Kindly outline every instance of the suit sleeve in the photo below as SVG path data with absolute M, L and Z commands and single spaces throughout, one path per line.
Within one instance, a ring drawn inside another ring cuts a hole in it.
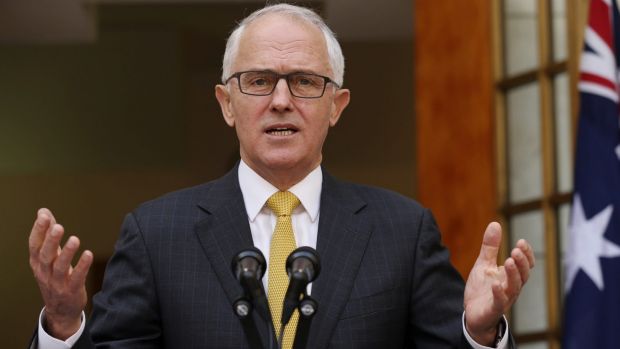
M 86 330 L 74 347 L 79 349 L 103 347 L 108 348 L 130 348 L 134 349 L 161 348 L 162 334 L 156 292 L 156 287 L 149 256 L 140 227 L 134 215 L 130 214 L 125 217 L 120 236 L 115 247 L 115 251 L 106 268 L 102 289 L 93 299 L 93 310 L 91 318 L 87 323 Z
M 419 228 L 415 254 L 415 266 L 411 299 L 409 342 L 411 347 L 418 348 L 471 348 L 467 342 L 462 330 L 464 283 L 460 275 L 450 263 L 448 250 L 442 245 L 439 231 L 430 211 L 424 210 Z

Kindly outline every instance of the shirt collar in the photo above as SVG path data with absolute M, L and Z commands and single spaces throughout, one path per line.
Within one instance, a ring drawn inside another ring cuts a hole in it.
M 243 196 L 245 206 L 249 219 L 253 222 L 271 195 L 278 191 L 278 189 L 259 175 L 253 170 L 241 159 L 238 169 L 238 175 L 240 188 Z M 289 189 L 289 191 L 296 195 L 299 199 L 304 209 L 309 215 L 313 223 L 318 217 L 320 206 L 320 200 L 322 185 L 322 174 L 321 167 L 317 166 L 314 170 L 309 173 L 306 177 Z

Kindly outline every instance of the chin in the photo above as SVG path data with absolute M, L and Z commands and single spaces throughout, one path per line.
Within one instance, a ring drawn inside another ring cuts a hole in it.
M 291 170 L 297 168 L 295 167 L 299 167 L 300 163 L 299 159 L 287 158 L 273 158 L 269 159 L 265 159 L 264 163 L 266 164 L 267 168 L 273 169 L 284 170 Z
M 318 161 L 313 161 L 305 157 L 300 157 L 300 152 L 290 151 L 285 152 L 276 152 L 263 157 L 262 162 L 268 167 L 266 168 L 281 170 L 287 170 L 302 169 L 309 166 Z

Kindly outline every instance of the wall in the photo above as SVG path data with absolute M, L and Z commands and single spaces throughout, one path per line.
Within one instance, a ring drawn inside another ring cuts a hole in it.
M 497 218 L 497 208 L 493 107 L 491 4 L 487 1 L 481 0 L 462 2 L 446 0 L 416 0 L 414 40 L 415 57 L 416 149 L 419 199 L 433 211 L 443 233 L 444 241 L 452 253 L 451 260 L 466 278 L 478 254 L 484 230 L 489 222 Z

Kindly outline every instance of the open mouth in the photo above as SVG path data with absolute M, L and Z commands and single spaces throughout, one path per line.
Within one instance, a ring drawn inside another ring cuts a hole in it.
M 297 132 L 297 129 L 286 127 L 278 127 L 274 128 L 266 129 L 266 133 L 270 135 L 277 136 L 289 136 Z

